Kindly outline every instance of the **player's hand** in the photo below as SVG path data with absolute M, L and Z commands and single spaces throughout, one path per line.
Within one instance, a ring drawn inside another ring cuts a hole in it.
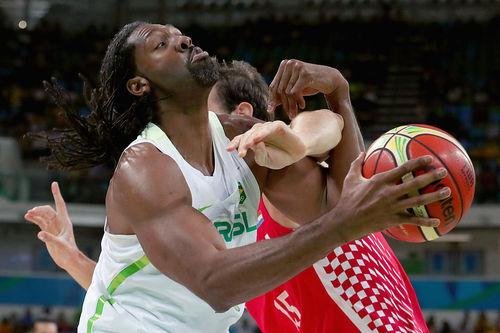
M 407 213 L 407 209 L 417 206 L 424 205 L 447 198 L 451 193 L 450 189 L 446 187 L 434 192 L 410 197 L 410 194 L 446 176 L 448 172 L 443 167 L 423 174 L 401 184 L 397 184 L 403 176 L 418 169 L 424 168 L 432 162 L 432 156 L 426 156 L 411 160 L 400 166 L 389 171 L 377 174 L 369 179 L 363 177 L 361 171 L 364 156 L 364 152 L 352 163 L 349 172 L 345 179 L 343 189 L 337 206 L 332 210 L 334 219 L 338 219 L 340 226 L 336 229 L 341 233 L 341 237 L 344 241 L 348 241 L 401 224 L 413 224 L 421 226 L 435 227 L 439 225 L 439 219 L 413 216 Z
M 51 188 L 55 204 L 55 210 L 50 206 L 38 206 L 28 210 L 25 215 L 25 219 L 37 225 L 40 229 L 37 237 L 44 242 L 50 255 L 56 264 L 64 270 L 71 264 L 73 255 L 79 251 L 74 238 L 73 226 L 68 214 L 64 200 L 62 196 L 57 182 L 52 182 Z
M 227 148 L 228 152 L 237 150 L 240 157 L 245 157 L 249 149 L 254 150 L 255 160 L 258 165 L 273 169 L 281 169 L 294 163 L 305 157 L 307 152 L 305 144 L 302 141 L 286 124 L 280 121 L 273 121 L 275 122 L 259 123 L 255 124 L 251 129 L 244 133 L 235 137 L 230 143 Z
M 270 86 L 270 100 L 268 108 L 268 112 L 273 112 L 276 107 L 281 105 L 291 119 L 297 115 L 300 109 L 304 109 L 306 105 L 304 96 L 310 96 L 318 93 L 322 93 L 328 95 L 340 88 L 344 91 L 348 91 L 348 83 L 342 75 L 337 69 L 326 66 L 308 63 L 302 61 L 291 59 L 293 60 L 283 60 L 280 65 L 278 71 L 273 80 Z

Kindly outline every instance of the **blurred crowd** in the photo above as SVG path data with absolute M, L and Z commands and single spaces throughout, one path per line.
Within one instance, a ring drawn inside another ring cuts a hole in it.
M 28 307 L 21 315 L 14 313 L 0 318 L 0 333 L 76 333 L 79 319 L 79 312 L 76 312 L 71 316 L 62 311 L 57 313 L 49 307 L 45 307 L 41 312 L 36 314 Z M 251 317 L 245 312 L 243 316 L 238 322 L 230 328 L 229 333 L 260 333 L 260 331 Z
M 427 325 L 429 329 L 429 333 L 500 333 L 500 313 L 497 314 L 496 319 L 489 318 L 485 312 L 480 312 L 474 320 L 471 320 L 470 312 L 464 312 L 460 321 L 461 322 L 453 323 L 445 319 L 438 325 L 432 315 L 427 319 Z
M 34 315 L 31 309 L 27 308 L 24 313 L 20 315 L 13 313 L 2 318 L 0 322 L 0 333 L 71 333 L 76 332 L 76 324 L 79 317 L 70 318 L 63 312 L 56 314 L 54 312 L 51 308 L 47 307 L 42 310 L 40 314 Z
M 13 313 L 0 319 L 0 333 L 71 333 L 76 332 L 79 317 L 77 312 L 71 317 L 66 313 L 61 311 L 58 315 L 50 308 L 44 308 L 39 314 L 34 315 L 31 309 L 27 308 L 24 313 L 20 315 Z M 500 333 L 500 312 L 494 315 L 481 312 L 472 314 L 466 311 L 459 313 L 459 316 L 452 316 L 449 318 L 445 315 L 438 320 L 432 313 L 427 318 L 427 325 L 429 329 L 429 333 Z M 230 328 L 229 333 L 261 333 L 252 318 L 246 312 L 239 322 Z M 44 330 L 37 331 L 37 324 L 41 324 L 45 325 Z
M 477 203 L 500 202 L 500 99 L 499 94 L 500 46 L 495 39 L 500 31 L 500 18 L 488 22 L 410 23 L 386 18 L 363 20 L 341 21 L 324 18 L 312 25 L 301 22 L 298 18 L 290 17 L 285 19 L 244 22 L 239 26 L 206 28 L 198 26 L 179 27 L 193 38 L 194 42 L 220 59 L 239 59 L 251 62 L 270 83 L 281 59 L 292 58 L 338 67 L 350 82 L 353 103 L 363 131 L 371 127 L 379 103 L 381 91 L 391 65 L 408 66 L 406 57 L 394 53 L 396 45 L 404 45 L 420 68 L 420 90 L 417 107 L 425 116 L 426 122 L 444 129 L 456 136 L 466 147 L 474 161 L 477 173 Z M 51 102 L 46 99 L 41 82 L 54 76 L 67 88 L 81 113 L 85 115 L 89 113 L 81 97 L 82 83 L 76 73 L 82 73 L 94 82 L 102 57 L 114 30 L 93 25 L 69 32 L 56 23 L 41 21 L 33 30 L 14 30 L 6 27 L 0 28 L 0 35 L 3 43 L 0 58 L 0 136 L 12 136 L 20 140 L 23 159 L 27 164 L 34 164 L 38 157 L 48 152 L 39 142 L 21 139 L 28 132 L 36 132 L 64 126 L 62 118 Z M 64 175 L 68 181 L 66 198 L 70 201 L 103 202 L 109 170 L 98 168 Z M 308 106 L 312 108 L 321 106 L 321 100 L 314 100 Z

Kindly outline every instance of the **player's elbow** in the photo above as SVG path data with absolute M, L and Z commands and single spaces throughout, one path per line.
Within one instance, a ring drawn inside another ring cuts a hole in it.
M 222 302 L 219 300 L 215 302 L 212 302 L 212 304 L 209 303 L 209 304 L 213 310 L 217 313 L 223 313 L 228 311 L 231 307 L 228 303 Z
M 228 311 L 233 305 L 231 301 L 224 294 L 213 290 L 209 291 L 207 291 L 211 289 L 206 289 L 202 297 L 202 298 L 215 312 L 220 313 Z
M 230 285 L 222 280 L 219 274 L 215 273 L 211 273 L 204 276 L 200 281 L 200 286 L 202 290 L 201 297 L 205 302 L 211 306 L 213 310 L 219 313 L 228 311 L 232 307 L 239 304 L 237 298 L 237 292 L 232 292 L 232 289 Z

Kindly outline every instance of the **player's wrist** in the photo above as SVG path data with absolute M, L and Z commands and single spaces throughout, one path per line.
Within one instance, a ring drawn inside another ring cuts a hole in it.
M 65 259 L 60 262 L 60 267 L 69 273 L 78 269 L 84 261 L 84 259 L 88 257 L 80 251 L 81 250 L 76 247 L 70 247 L 64 252 L 66 252 L 62 257 Z
M 328 76 L 328 86 L 329 88 L 322 92 L 331 99 L 339 103 L 348 99 L 349 99 L 349 83 L 344 77 L 339 70 L 330 67 L 330 73 Z
M 363 230 L 359 230 L 358 226 L 363 225 L 363 223 L 355 223 L 354 224 L 355 220 L 359 220 L 359 217 L 354 216 L 350 215 L 344 210 L 338 205 L 328 213 L 328 218 L 330 230 L 329 234 L 331 237 L 332 244 L 336 244 L 340 246 L 353 240 L 358 239 L 362 237 L 362 235 L 367 234 Z

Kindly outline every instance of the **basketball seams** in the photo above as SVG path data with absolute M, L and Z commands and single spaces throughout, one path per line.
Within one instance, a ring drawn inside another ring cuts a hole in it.
M 381 149 L 385 149 L 387 145 L 394 137 L 395 136 L 400 132 L 407 128 L 409 126 L 404 126 L 404 127 L 397 131 L 398 132 L 393 133 L 391 137 L 389 138 Z M 378 164 L 382 154 L 380 153 L 378 157 L 377 158 L 374 169 L 374 173 L 375 175 L 377 170 Z M 391 154 L 392 156 L 392 151 Z M 396 164 L 397 166 L 397 163 Z
M 395 152 L 396 153 L 394 156 L 399 158 L 400 162 L 395 164 L 399 166 L 409 160 L 409 156 L 407 152 L 407 148 L 411 141 L 406 135 L 402 135 L 402 133 L 397 133 L 394 138 Z M 435 239 L 437 235 L 436 233 L 427 236 L 427 230 L 424 230 L 421 226 L 411 225 L 421 234 L 421 239 L 419 239 L 419 242 L 425 241 L 429 241 Z M 416 216 L 428 217 L 428 213 L 424 206 L 419 206 L 411 208 L 411 210 Z M 401 177 L 401 181 L 404 183 L 409 181 L 415 177 L 414 172 L 410 172 Z M 416 190 L 409 194 L 410 197 L 416 196 L 420 194 L 418 190 Z
M 448 132 L 436 127 L 430 125 L 422 124 L 409 124 L 406 129 L 414 127 L 419 128 L 426 129 L 425 133 L 420 133 L 416 132 L 416 135 L 410 135 L 410 133 L 403 133 L 413 138 L 417 138 L 421 136 L 428 135 L 440 137 L 446 140 L 456 147 L 458 150 L 462 151 L 464 155 L 469 162 L 471 169 L 474 170 L 473 164 L 466 150 L 456 138 Z
M 411 141 L 415 138 L 411 138 L 408 143 L 406 147 L 406 152 L 408 159 L 410 156 L 410 150 L 409 152 Z M 421 233 L 426 241 L 430 241 L 434 239 L 428 239 L 425 234 L 421 226 L 418 226 L 418 228 Z M 438 238 L 442 236 L 438 228 L 434 227 L 433 228 L 434 230 L 438 236 Z M 426 213 L 427 217 L 429 217 L 429 212 L 427 208 L 427 205 L 423 205 L 423 207 Z M 418 192 L 421 196 L 421 189 L 417 189 Z M 415 178 L 416 176 L 413 171 L 412 173 Z
M 380 151 L 380 152 L 375 163 L 373 174 L 376 174 L 377 172 L 378 167 L 380 159 L 384 150 L 388 151 L 391 158 L 396 168 L 398 165 L 397 160 L 392 150 L 386 148 L 389 143 L 399 134 L 400 136 L 402 131 L 409 127 L 410 126 L 404 126 L 397 131 L 393 133 L 390 134 L 391 136 L 385 143 L 382 147 L 378 148 L 377 148 L 372 152 L 370 154 L 365 160 L 372 156 L 375 152 Z M 420 227 L 417 227 L 421 235 L 423 240 L 428 241 L 428 240 L 423 231 Z M 395 237 L 395 236 L 390 230 L 390 228 L 384 230 L 384 232 L 386 232 L 393 237 L 397 239 L 399 239 L 399 237 Z
M 458 184 L 458 183 L 452 173 L 448 173 L 449 176 L 456 188 L 459 195 L 460 201 L 460 217 L 456 220 L 460 220 L 463 216 L 463 201 L 462 192 Z M 404 134 L 398 134 L 405 136 L 411 140 L 413 140 L 425 148 L 432 154 L 433 154 L 433 157 L 437 158 L 442 165 L 446 167 L 447 167 L 447 165 L 429 146 L 415 138 L 410 137 Z M 447 139 L 441 137 L 439 137 L 445 140 Z M 449 142 L 448 139 L 447 142 Z
M 391 228 L 388 228 L 382 231 L 387 234 L 393 238 L 395 239 L 399 239 L 399 237 L 393 233 L 391 232 Z
M 449 134 L 449 138 L 444 137 L 436 135 L 432 133 L 423 133 L 419 134 L 412 138 L 416 139 L 421 136 L 430 135 L 430 136 L 439 137 L 445 140 L 450 143 L 463 153 L 470 165 L 472 169 L 473 170 L 474 170 L 472 161 L 466 151 L 460 143 L 450 135 Z
M 457 189 L 453 193 L 458 196 L 460 208 L 455 214 L 455 219 L 451 221 L 447 218 L 448 224 L 436 227 L 427 227 L 413 226 L 409 236 L 418 241 L 430 241 L 440 237 L 447 232 L 446 230 L 455 226 L 457 221 L 461 220 L 465 213 L 464 202 L 469 198 L 463 196 L 469 193 L 466 188 L 462 189 L 461 186 L 460 170 L 470 178 L 471 170 L 473 175 L 474 169 L 470 158 L 465 150 L 458 141 L 449 134 L 436 128 L 409 124 L 411 125 L 402 126 L 387 132 L 379 137 L 369 148 L 365 162 L 369 161 L 367 175 L 372 176 L 380 172 L 379 167 L 383 169 L 396 167 L 409 160 L 411 156 L 412 148 L 417 149 L 418 154 L 423 154 L 427 153 L 434 156 L 439 163 L 446 168 L 452 167 L 459 169 L 449 173 L 450 177 L 449 180 L 450 187 L 454 186 Z M 450 150 L 463 153 L 455 157 L 462 160 L 463 165 L 455 166 L 452 160 L 448 161 L 443 157 L 439 156 L 436 151 L 442 152 L 440 146 L 434 147 L 432 143 L 433 138 L 442 143 L 444 152 L 448 151 L 445 147 Z M 430 208 L 437 209 L 433 203 L 431 208 L 426 205 L 419 206 L 411 210 L 419 216 L 429 216 Z M 404 182 L 416 177 L 416 172 L 410 172 L 400 180 Z M 392 237 L 402 232 L 402 230 L 391 230 L 387 229 L 383 232 Z M 413 191 L 411 196 L 418 195 L 422 195 L 422 189 Z M 389 151 L 386 157 L 384 150 Z M 379 156 L 372 156 L 377 153 Z M 416 233 L 415 227 L 419 230 Z

